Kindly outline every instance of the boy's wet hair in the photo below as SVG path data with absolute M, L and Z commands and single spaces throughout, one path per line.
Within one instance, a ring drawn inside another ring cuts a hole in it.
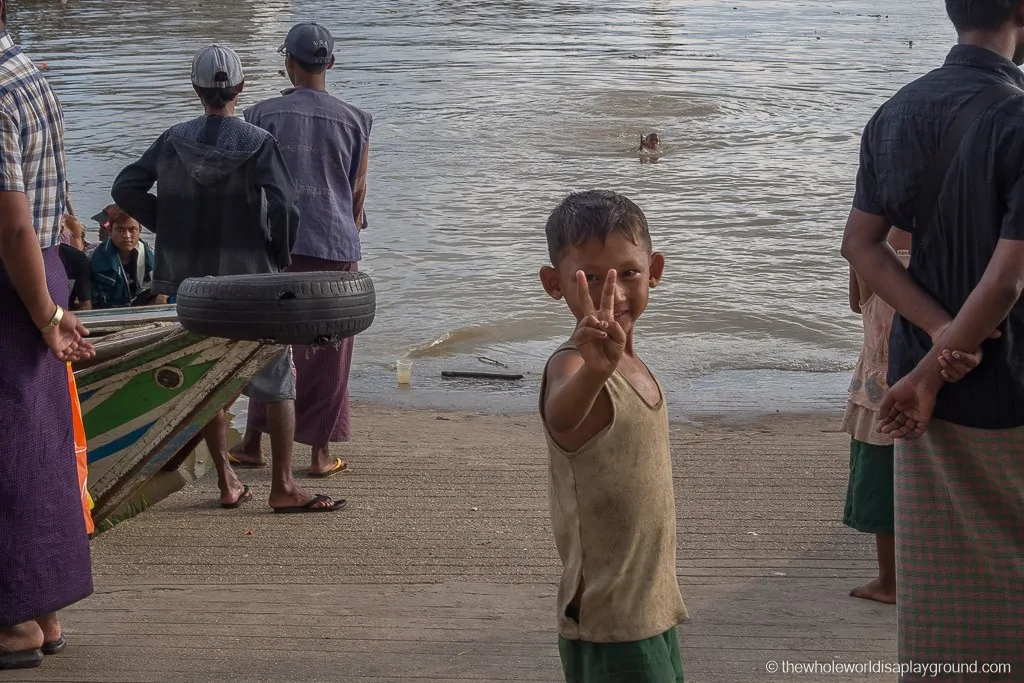
M 973 30 L 993 30 L 1001 28 L 1011 17 L 1023 0 L 945 0 L 947 14 L 958 32 L 963 32 Z
M 646 216 L 636 204 L 623 195 L 608 190 L 592 190 L 570 194 L 553 210 L 546 223 L 546 237 L 551 263 L 556 266 L 564 249 L 568 247 L 580 247 L 590 239 L 599 239 L 603 243 L 611 233 L 618 233 L 630 239 L 634 244 L 646 247 L 649 252 L 653 249 Z

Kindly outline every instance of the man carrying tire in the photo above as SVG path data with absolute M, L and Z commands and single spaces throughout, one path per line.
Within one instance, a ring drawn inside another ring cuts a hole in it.
M 284 53 L 286 70 L 294 87 L 277 97 L 259 103 L 245 112 L 245 120 L 270 132 L 277 140 L 299 192 L 298 201 L 302 219 L 292 253 L 291 271 L 356 271 L 361 257 L 360 232 L 366 224 L 363 206 L 372 116 L 326 92 L 326 73 L 335 63 L 333 38 L 329 30 L 313 21 L 294 25 L 278 52 Z M 295 441 L 311 446 L 311 478 L 326 478 L 347 470 L 349 465 L 343 458 L 330 456 L 329 443 L 349 441 L 350 417 L 348 384 L 354 338 L 348 337 L 334 347 L 296 347 L 297 388 Z M 260 451 L 261 432 L 268 430 L 268 415 L 262 404 L 251 403 L 244 442 L 230 456 L 239 467 L 260 467 L 265 465 Z
M 298 219 L 294 183 L 272 135 L 234 116 L 235 105 L 245 83 L 241 64 L 236 52 L 213 44 L 195 53 L 191 82 L 205 109 L 205 115 L 174 126 L 163 133 L 138 161 L 125 168 L 115 180 L 111 193 L 117 205 L 156 235 L 153 293 L 174 296 L 183 280 L 194 277 L 273 273 L 288 267 Z M 273 463 L 273 473 L 269 504 L 277 512 L 328 512 L 343 508 L 346 501 L 309 493 L 298 486 L 292 475 L 295 383 L 291 348 L 287 348 L 253 379 L 245 392 L 250 398 L 267 404 Z M 228 459 L 226 418 L 222 410 L 203 432 L 217 470 L 223 508 L 234 508 L 252 496 L 247 487 L 240 483 Z M 149 192 L 156 183 L 161 197 Z

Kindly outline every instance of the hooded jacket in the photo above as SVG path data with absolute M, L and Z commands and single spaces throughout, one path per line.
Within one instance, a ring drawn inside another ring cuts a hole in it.
M 234 117 L 204 116 L 176 125 L 162 134 L 138 161 L 125 168 L 115 179 L 111 193 L 116 204 L 156 235 L 152 293 L 173 296 L 184 278 L 279 272 L 289 265 L 299 217 L 294 184 L 274 138 L 268 132 Z M 158 195 L 150 191 L 156 183 Z

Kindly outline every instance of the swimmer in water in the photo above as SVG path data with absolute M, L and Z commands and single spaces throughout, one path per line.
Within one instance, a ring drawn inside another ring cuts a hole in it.
M 646 136 L 641 136 L 640 145 L 637 151 L 661 151 L 661 144 L 660 139 L 657 133 L 651 133 Z

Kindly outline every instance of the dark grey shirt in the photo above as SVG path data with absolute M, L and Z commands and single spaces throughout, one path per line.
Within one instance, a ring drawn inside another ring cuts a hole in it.
M 110 192 L 117 205 L 156 234 L 152 293 L 174 296 L 182 280 L 192 277 L 217 276 L 278 272 L 289 265 L 299 217 L 294 184 L 276 142 L 269 133 L 236 117 L 202 116 L 167 129 L 136 162 L 121 170 Z M 156 183 L 159 195 L 150 192 Z
M 942 136 L 966 101 L 987 86 L 1004 80 L 1024 88 L 1024 73 L 1005 57 L 979 47 L 958 45 L 951 50 L 943 66 L 906 85 L 876 112 L 863 133 L 854 207 L 868 213 L 885 216 L 891 224 L 914 234 L 909 275 L 952 315 L 956 315 L 980 280 L 1000 238 L 1024 240 L 1024 96 L 1014 96 L 992 107 L 967 133 L 947 176 L 925 240 L 914 225 L 915 201 Z M 947 384 L 940 393 L 934 417 L 960 425 L 990 430 L 1024 426 L 1024 305 L 1019 301 L 1001 327 L 1003 338 L 984 342 L 984 362 L 957 384 Z M 889 382 L 893 383 L 909 373 L 931 348 L 929 335 L 897 314 L 890 339 Z

